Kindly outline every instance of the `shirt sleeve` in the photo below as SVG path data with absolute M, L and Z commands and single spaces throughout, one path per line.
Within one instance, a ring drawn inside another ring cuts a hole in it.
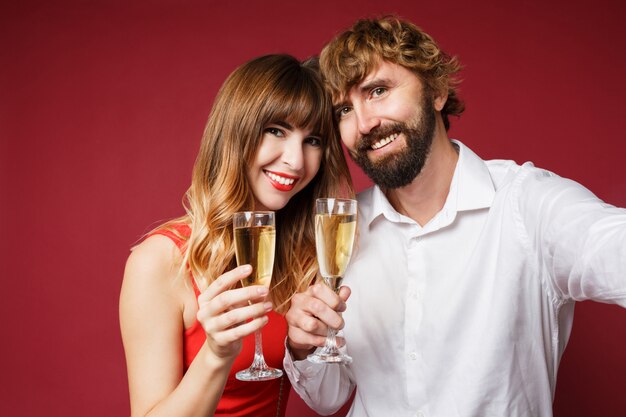
M 329 415 L 334 413 L 342 407 L 350 397 L 355 386 L 352 381 L 348 366 L 329 364 L 316 364 L 306 360 L 294 361 L 285 342 L 285 355 L 283 363 L 286 373 L 294 389 L 307 405 L 321 415 Z
M 577 301 L 590 300 L 621 305 L 626 308 L 626 210 L 607 204 L 598 198 L 590 191 L 576 182 L 565 179 L 549 172 L 525 164 L 517 186 L 519 215 L 532 248 L 539 258 L 539 262 L 549 278 L 549 284 L 560 299 Z

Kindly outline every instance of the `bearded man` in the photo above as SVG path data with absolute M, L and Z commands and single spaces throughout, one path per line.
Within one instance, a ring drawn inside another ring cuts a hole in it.
M 444 416 L 467 417 L 500 416 L 551 416 L 558 365 L 570 333 L 575 301 L 592 300 L 626 306 L 626 210 L 605 204 L 583 186 L 531 165 L 502 160 L 484 161 L 461 142 L 448 139 L 449 117 L 460 114 L 464 107 L 456 92 L 459 61 L 440 50 L 432 38 L 414 25 L 393 17 L 360 21 L 329 43 L 320 54 L 321 71 L 333 96 L 340 135 L 352 158 L 377 185 L 359 194 L 358 243 L 339 295 L 320 283 L 293 297 L 287 319 L 289 326 L 285 367 L 295 390 L 318 412 L 329 415 L 343 405 L 357 386 L 350 416 Z M 317 346 L 323 346 L 327 328 L 343 328 L 347 351 L 354 361 L 346 366 L 315 364 L 304 360 Z

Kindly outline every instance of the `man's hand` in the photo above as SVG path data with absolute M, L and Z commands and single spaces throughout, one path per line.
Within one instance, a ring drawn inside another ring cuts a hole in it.
M 346 302 L 350 295 L 350 288 L 342 286 L 337 294 L 324 283 L 316 283 L 305 291 L 294 295 L 291 302 L 291 306 L 286 315 L 286 319 L 289 326 L 288 331 L 288 345 L 295 360 L 305 359 L 316 347 L 324 345 L 328 328 L 341 329 L 344 325 L 344 321 L 340 313 L 346 310 Z

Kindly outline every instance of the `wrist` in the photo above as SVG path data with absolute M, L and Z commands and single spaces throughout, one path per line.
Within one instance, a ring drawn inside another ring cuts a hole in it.
M 291 339 L 287 338 L 287 343 L 286 343 L 288 350 L 291 355 L 293 359 L 298 361 L 306 359 L 308 355 L 315 351 L 316 347 L 312 345 L 300 345 L 292 342 Z
M 201 356 L 203 362 L 205 366 L 212 369 L 213 371 L 226 370 L 229 372 L 235 360 L 237 355 L 231 356 L 221 356 L 217 354 L 210 347 L 206 342 L 196 356 Z

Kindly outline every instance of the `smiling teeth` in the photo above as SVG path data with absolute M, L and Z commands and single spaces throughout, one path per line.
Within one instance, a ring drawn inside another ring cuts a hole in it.
M 291 185 L 296 181 L 293 179 L 285 178 L 277 175 L 267 171 L 267 175 L 273 180 L 283 185 Z
M 375 150 L 380 148 L 395 140 L 399 135 L 398 133 L 395 133 L 371 145 L 371 148 Z

